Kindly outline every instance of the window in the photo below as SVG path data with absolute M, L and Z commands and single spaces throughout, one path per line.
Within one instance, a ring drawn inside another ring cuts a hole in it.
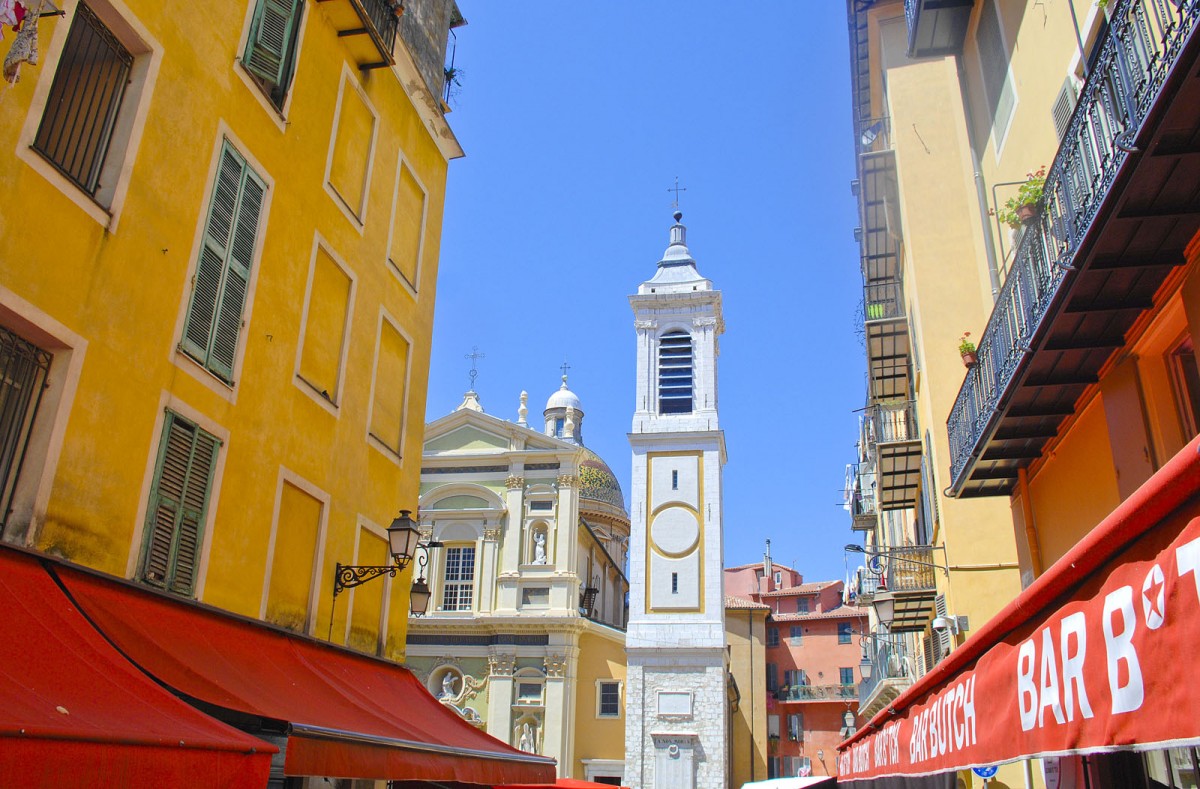
M 767 721 L 768 737 L 778 738 L 780 735 L 780 723 L 778 715 L 767 715 Z
M 282 108 L 295 68 L 296 45 L 303 0 L 257 0 L 256 6 L 242 63 L 277 108 Z
M 804 597 L 801 597 L 796 599 L 796 609 L 798 613 L 810 613 L 810 602 L 808 598 Z
M 780 642 L 779 629 L 772 627 L 768 627 L 766 632 L 767 638 L 767 647 L 774 647 L 779 646 Z
M 678 572 L 672 572 L 671 577 L 671 591 L 673 595 L 678 593 Z
M 220 440 L 173 412 L 167 412 L 161 444 L 149 501 L 141 578 L 147 583 L 181 595 L 192 595 L 194 588 L 210 491 Z
M 222 148 L 200 252 L 193 280 L 193 289 L 181 343 L 182 350 L 224 381 L 232 382 L 237 347 L 242 326 L 242 317 L 257 240 L 260 216 L 266 190 L 266 185 L 227 141 Z
M 811 775 L 811 761 L 809 757 L 799 756 L 791 756 L 787 757 L 783 757 L 783 763 L 784 775 L 780 777 L 806 777 Z
M 672 484 L 672 490 L 678 490 L 678 470 L 672 470 L 671 474 Z
M 1190 338 L 1179 344 L 1169 355 L 1169 364 L 1176 403 L 1178 408 L 1181 425 L 1185 439 L 1189 440 L 1200 431 L 1200 368 L 1198 368 L 1193 342 Z
M 803 725 L 803 717 L 801 712 L 787 715 L 788 736 L 791 741 L 802 741 Z
M 841 667 L 839 670 L 839 681 L 841 685 L 856 685 L 853 667 Z
M 838 644 L 848 644 L 852 643 L 851 623 L 847 622 L 840 622 L 838 625 Z
M 782 572 L 777 570 L 774 574 L 774 584 L 779 588 L 782 584 Z
M 542 691 L 543 687 L 541 682 L 535 682 L 519 681 L 517 684 L 517 701 L 519 704 L 532 705 L 540 705 L 542 701 Z
M 785 685 L 792 687 L 796 687 L 803 686 L 808 684 L 806 675 L 803 669 L 790 669 L 785 672 Z
M 442 607 L 443 611 L 471 611 L 473 602 L 474 564 L 475 560 L 475 546 L 447 547 L 445 558 L 445 570 L 443 578 Z
M 1009 70 L 1008 57 L 1003 38 L 997 4 L 992 0 L 987 0 L 980 14 L 976 32 L 985 96 L 987 100 L 992 133 L 997 151 L 1002 147 L 1015 108 L 1016 98 Z M 982 150 L 982 144 L 977 144 L 976 151 Z
M 768 758 L 768 778 L 773 779 L 781 777 L 780 773 L 781 771 L 781 758 L 772 756 Z
M 530 502 L 529 507 L 531 511 L 549 511 L 553 509 L 553 500 L 535 500 Z
M 777 691 L 779 686 L 778 679 L 778 668 L 776 664 L 772 663 L 768 663 L 766 667 L 767 671 L 766 677 L 767 691 L 772 692 Z
M 612 682 L 600 681 L 598 685 L 597 717 L 608 718 L 619 718 L 621 714 L 620 682 Z
M 659 340 L 659 412 L 665 414 L 689 413 L 693 410 L 692 389 L 693 380 L 692 365 L 692 342 L 689 334 L 681 331 L 674 331 L 664 334 Z
M 51 354 L 41 349 L 6 329 L 0 328 L 0 486 L 0 520 L 7 520 L 10 513 L 13 495 L 32 425 L 38 409 L 52 358 Z
M 104 203 L 109 201 L 99 195 L 111 140 L 133 65 L 133 55 L 104 24 L 86 3 L 81 2 L 77 7 L 47 100 L 45 111 L 32 146 L 58 170 L 90 196 Z
M 789 629 L 789 643 L 792 645 L 801 645 L 803 638 L 803 627 L 799 625 L 792 625 Z

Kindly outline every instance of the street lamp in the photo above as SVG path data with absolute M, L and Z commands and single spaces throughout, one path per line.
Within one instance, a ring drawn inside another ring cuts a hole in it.
M 880 592 L 876 594 L 873 602 L 879 621 L 884 624 L 889 624 L 894 621 L 895 607 L 895 598 L 893 593 L 889 592 Z
M 866 659 L 861 662 L 859 667 L 860 675 L 863 681 L 866 682 L 870 680 L 873 673 L 874 664 L 871 661 Z
M 397 571 L 405 569 L 412 559 L 420 537 L 419 532 L 409 510 L 402 510 L 387 529 L 389 549 L 395 563 L 387 565 L 364 566 L 336 564 L 334 589 L 333 594 L 334 600 L 345 589 L 354 587 L 383 575 L 395 577 Z

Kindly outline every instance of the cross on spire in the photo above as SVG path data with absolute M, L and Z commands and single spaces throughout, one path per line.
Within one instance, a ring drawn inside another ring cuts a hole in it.
M 485 354 L 479 351 L 478 346 L 473 346 L 472 353 L 464 355 L 464 358 L 471 360 L 471 368 L 469 373 L 470 383 L 470 388 L 473 392 L 478 373 L 477 366 L 477 360 L 485 358 Z
M 560 368 L 563 374 L 562 378 L 565 385 L 567 378 L 568 372 L 571 366 L 570 366 L 565 359 L 564 362 Z
M 675 183 L 673 187 L 668 188 L 667 192 L 674 192 L 675 196 L 672 203 L 672 208 L 679 208 L 679 193 L 688 190 L 684 187 L 680 187 L 678 182 L 679 180 L 677 176 L 675 178 Z

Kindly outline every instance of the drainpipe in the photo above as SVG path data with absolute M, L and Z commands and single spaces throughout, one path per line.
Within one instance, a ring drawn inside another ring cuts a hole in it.
M 755 769 L 755 739 L 754 732 L 755 710 L 755 696 L 753 646 L 754 610 L 747 610 L 748 622 L 749 661 L 750 677 L 750 696 L 751 704 L 749 726 L 750 736 L 748 740 L 748 751 L 750 771 L 750 782 L 756 781 Z
M 965 71 L 961 56 L 957 56 L 956 61 L 960 90 L 968 136 L 968 147 L 970 151 L 984 243 L 993 302 L 997 300 L 1000 289 L 1000 281 L 994 241 L 988 219 L 988 203 L 986 193 L 986 186 L 981 170 L 979 156 L 971 141 L 974 125 L 971 113 Z
M 1022 504 L 1022 514 L 1025 526 L 1025 530 L 1032 568 L 1036 578 L 1042 574 L 1042 562 L 1030 495 L 1027 470 L 1024 466 L 1018 469 L 1018 488 Z

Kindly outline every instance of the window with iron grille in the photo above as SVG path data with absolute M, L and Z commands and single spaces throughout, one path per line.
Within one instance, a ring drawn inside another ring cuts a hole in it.
M 257 80 L 259 85 L 277 108 L 282 108 L 295 67 L 296 47 L 303 5 L 303 0 L 258 0 L 242 62 L 244 66 Z
M 475 552 L 475 546 L 447 547 L 445 559 L 445 569 L 443 579 L 442 610 L 447 611 L 471 611 L 473 603 L 473 595 Z
M 177 414 L 168 410 L 147 513 L 146 540 L 143 555 L 141 578 L 148 584 L 182 595 L 193 595 L 200 558 L 203 531 L 220 440 Z
M 46 103 L 46 108 L 32 146 L 64 175 L 93 198 L 101 188 L 101 176 L 133 63 L 133 56 L 86 4 L 81 1 L 77 7 Z
M 679 331 L 665 333 L 659 340 L 659 370 L 658 374 L 659 392 L 659 412 L 664 414 L 689 413 L 693 410 L 693 353 L 691 337 L 688 333 Z
M 52 356 L 48 353 L 6 329 L 0 328 L 0 485 L 0 518 L 7 522 L 10 512 L 13 493 L 17 483 L 31 428 L 37 412 Z
M 599 682 L 599 700 L 598 717 L 619 717 L 621 712 L 620 707 L 620 682 Z
M 260 217 L 266 191 L 265 183 L 227 141 L 221 151 L 200 253 L 193 279 L 193 290 L 180 346 L 184 352 L 226 382 L 231 382 L 257 240 Z

